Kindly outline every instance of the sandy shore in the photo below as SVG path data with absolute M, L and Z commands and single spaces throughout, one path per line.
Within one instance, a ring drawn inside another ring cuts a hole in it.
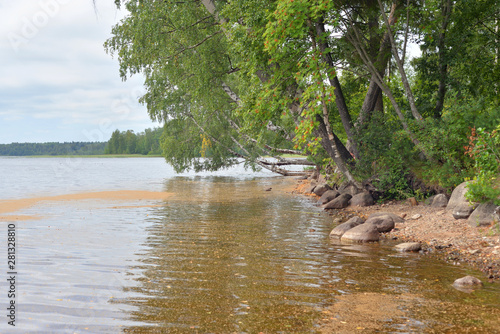
M 171 197 L 174 194 L 165 192 L 140 191 L 134 190 L 123 190 L 119 191 L 110 191 L 90 192 L 53 196 L 8 200 L 0 200 L 0 220 L 6 221 L 29 220 L 40 219 L 44 217 L 38 216 L 16 214 L 17 212 L 42 203 L 70 201 L 93 200 L 118 201 L 122 201 L 165 200 Z

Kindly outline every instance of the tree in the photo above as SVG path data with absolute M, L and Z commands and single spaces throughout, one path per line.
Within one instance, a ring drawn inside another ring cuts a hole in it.
M 360 187 L 362 178 L 378 178 L 391 173 L 387 166 L 397 161 L 396 171 L 404 177 L 412 165 L 427 164 L 442 167 L 452 164 L 455 170 L 467 165 L 457 148 L 467 136 L 462 126 L 493 120 L 498 103 L 498 39 L 499 4 L 495 1 L 407 0 L 358 0 L 354 1 L 296 0 L 242 0 L 224 1 L 200 0 L 191 2 L 165 1 L 145 2 L 132 0 L 121 2 L 131 14 L 113 29 L 113 36 L 105 44 L 108 52 L 118 55 L 123 79 L 140 71 L 145 77 L 146 94 L 140 100 L 147 105 L 151 118 L 164 122 L 163 147 L 167 160 L 178 169 L 218 169 L 237 162 L 236 158 L 286 174 L 279 166 L 290 163 L 279 156 L 283 153 L 300 153 L 308 157 L 293 163 L 324 165 L 332 162 L 345 179 Z M 485 99 L 488 110 L 479 117 L 477 112 L 466 111 L 467 117 L 474 120 L 461 123 L 450 115 L 447 102 L 460 94 Z M 423 56 L 411 62 L 404 61 L 409 39 L 421 44 Z M 436 142 L 435 133 L 450 132 L 449 139 Z M 479 58 L 475 54 L 481 44 L 487 47 Z M 473 72 L 484 74 L 484 85 Z M 277 158 L 272 162 L 261 157 L 267 155 Z M 467 59 L 472 65 L 464 66 L 460 59 Z

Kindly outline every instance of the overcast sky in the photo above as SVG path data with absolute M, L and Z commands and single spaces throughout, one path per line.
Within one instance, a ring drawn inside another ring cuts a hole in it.
M 149 127 L 160 126 L 150 120 L 145 107 L 137 103 L 137 98 L 142 92 L 142 77 L 136 76 L 126 82 L 120 81 L 118 61 L 104 52 L 103 42 L 110 37 L 111 27 L 123 17 L 124 13 L 116 10 L 113 0 L 96 0 L 97 13 L 91 0 L 0 0 L 0 143 L 22 142 L 107 141 L 115 129 L 141 131 Z

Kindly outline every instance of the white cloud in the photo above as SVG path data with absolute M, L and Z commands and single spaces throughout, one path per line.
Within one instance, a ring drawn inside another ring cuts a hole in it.
M 142 79 L 139 75 L 123 83 L 119 76 L 117 60 L 106 54 L 102 44 L 110 36 L 111 26 L 125 15 L 116 9 L 112 1 L 96 1 L 97 11 L 95 11 L 91 0 L 41 0 L 37 1 L 0 1 L 0 62 L 5 65 L 0 68 L 0 143 L 19 141 L 59 141 L 86 140 L 92 132 L 94 138 L 102 137 L 106 141 L 114 129 L 140 131 L 147 127 L 158 126 L 150 120 L 145 108 L 137 103 L 137 97 L 142 89 Z

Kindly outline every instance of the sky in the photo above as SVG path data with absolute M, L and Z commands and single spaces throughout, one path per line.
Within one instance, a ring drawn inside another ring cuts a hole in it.
M 115 129 L 122 131 L 130 129 L 137 132 L 160 125 L 150 120 L 145 107 L 137 102 L 138 97 L 144 93 L 143 79 L 139 74 L 124 82 L 120 78 L 118 60 L 105 52 L 103 44 L 111 35 L 111 29 L 126 14 L 116 8 L 113 0 L 96 0 L 96 9 L 92 0 L 0 0 L 0 144 L 21 142 L 107 141 Z

